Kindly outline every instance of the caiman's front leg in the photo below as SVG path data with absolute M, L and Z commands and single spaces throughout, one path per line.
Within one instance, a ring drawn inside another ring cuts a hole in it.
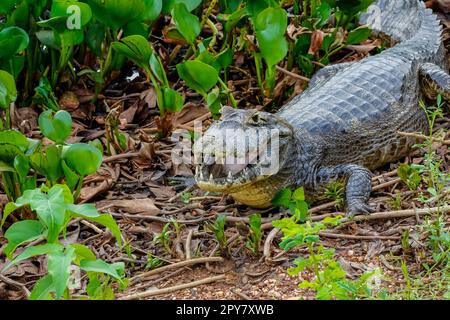
M 320 183 L 334 179 L 345 178 L 347 181 L 346 186 L 347 216 L 353 216 L 357 214 L 368 214 L 374 212 L 374 209 L 369 206 L 368 203 L 371 191 L 371 172 L 367 169 L 361 166 L 351 164 L 347 165 L 341 165 L 334 167 L 328 167 L 320 169 L 318 173 L 318 178 Z
M 444 70 L 440 67 L 431 63 L 427 63 L 421 66 L 420 72 L 422 89 L 425 95 L 434 101 L 439 93 L 445 100 L 450 100 L 450 75 Z

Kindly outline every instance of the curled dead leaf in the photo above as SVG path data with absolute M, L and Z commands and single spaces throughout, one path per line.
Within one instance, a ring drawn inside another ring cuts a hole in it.
M 325 34 L 323 31 L 319 30 L 316 30 L 312 33 L 311 38 L 311 44 L 308 53 L 309 54 L 313 55 L 321 49 L 323 42 Z

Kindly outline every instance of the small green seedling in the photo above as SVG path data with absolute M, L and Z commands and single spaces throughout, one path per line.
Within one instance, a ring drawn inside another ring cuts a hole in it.
M 303 222 L 307 220 L 308 214 L 308 204 L 305 200 L 305 195 L 303 187 L 300 187 L 293 192 L 289 189 L 285 189 L 281 190 L 277 193 L 272 201 L 273 205 L 277 205 L 289 210 L 292 216 L 298 221 Z
M 247 237 L 246 246 L 249 250 L 251 250 L 253 254 L 257 255 L 259 251 L 262 238 L 262 230 L 261 228 L 262 224 L 261 215 L 259 214 L 254 214 L 249 217 L 249 232 Z

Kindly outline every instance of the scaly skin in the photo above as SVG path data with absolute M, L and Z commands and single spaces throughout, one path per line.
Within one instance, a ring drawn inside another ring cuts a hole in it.
M 325 67 L 314 76 L 307 90 L 295 98 L 274 115 L 253 110 L 236 110 L 225 108 L 221 122 L 213 124 L 193 149 L 198 155 L 205 144 L 216 145 L 223 142 L 215 137 L 225 129 L 272 128 L 283 128 L 280 152 L 281 167 L 277 173 L 264 176 L 260 174 L 258 166 L 249 166 L 244 170 L 228 173 L 228 179 L 222 179 L 232 167 L 214 161 L 214 154 L 210 155 L 208 163 L 198 166 L 196 178 L 199 187 L 205 190 L 228 193 L 242 203 L 257 207 L 268 207 L 279 188 L 304 186 L 308 195 L 315 195 L 330 181 L 342 178 L 346 180 L 346 195 L 349 215 L 373 212 L 368 204 L 371 188 L 371 170 L 404 157 L 417 141 L 398 134 L 398 132 L 424 132 L 429 128 L 425 113 L 419 106 L 419 101 L 425 95 L 432 98 L 437 92 L 447 97 L 450 91 L 450 77 L 446 74 L 445 51 L 441 41 L 441 27 L 435 16 L 419 0 L 386 1 L 381 0 L 369 9 L 367 14 L 362 15 L 361 22 L 370 25 L 374 31 L 382 36 L 389 36 L 397 45 L 375 56 L 369 57 L 358 62 L 346 63 Z M 246 150 L 247 154 L 254 154 L 257 142 L 254 138 Z

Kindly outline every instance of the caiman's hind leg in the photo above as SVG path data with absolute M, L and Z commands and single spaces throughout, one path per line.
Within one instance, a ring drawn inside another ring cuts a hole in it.
M 339 72 L 347 68 L 353 64 L 355 62 L 344 62 L 346 63 L 341 63 L 333 65 L 326 66 L 324 67 L 314 74 L 310 81 L 309 86 L 310 87 L 316 86 L 316 85 L 321 83 L 327 80 L 338 73 Z
M 371 172 L 367 169 L 361 166 L 351 164 L 347 165 L 341 165 L 330 168 L 323 168 L 319 170 L 318 175 L 319 180 L 324 181 L 328 181 L 332 179 L 346 178 L 347 180 L 346 188 L 347 212 L 347 216 L 353 216 L 357 214 L 368 214 L 374 212 L 374 209 L 369 206 L 368 203 L 371 191 Z
M 450 101 L 450 75 L 444 70 L 440 67 L 434 64 L 430 63 L 425 63 L 420 69 L 421 83 L 424 94 L 430 99 L 435 100 L 439 94 L 446 100 Z

